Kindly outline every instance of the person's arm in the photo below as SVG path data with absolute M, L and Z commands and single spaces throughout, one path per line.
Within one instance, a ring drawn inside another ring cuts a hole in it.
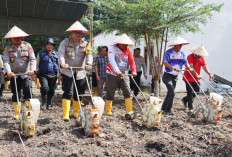
M 122 74 L 117 65 L 115 61 L 115 54 L 116 56 L 115 52 L 111 46 L 109 49 L 108 57 L 110 64 L 112 67 L 115 73 L 119 76 L 121 76 L 121 74 Z
M 0 68 L 3 69 L 3 61 L 1 55 L 0 58 Z
M 95 68 L 95 72 L 97 81 L 100 81 L 100 78 L 98 74 L 98 70 L 99 58 L 97 57 L 96 56 L 95 63 L 96 64 L 94 68 Z
M 29 47 L 29 55 L 30 67 L 30 71 L 28 73 L 29 76 L 33 76 L 35 74 L 36 68 L 36 58 L 34 52 L 34 51 L 31 45 L 29 43 L 28 49 Z
M 190 66 L 188 63 L 183 64 L 185 65 L 186 69 L 190 71 L 191 72 L 196 71 L 191 67 Z
M 145 78 L 146 80 L 147 78 L 147 76 L 146 71 L 147 73 L 145 61 L 143 58 L 142 65 L 143 71 Z
M 186 57 L 184 53 L 183 54 L 183 58 L 184 58 L 183 62 L 187 70 L 189 70 L 191 72 L 195 71 L 194 68 L 190 67 L 190 66 Z M 188 58 L 189 60 L 189 55 Z M 191 61 L 190 63 L 192 63 Z
M 36 68 L 37 73 L 39 69 L 40 59 L 39 52 L 37 55 Z
M 128 56 L 128 60 L 132 73 L 133 76 L 135 77 L 137 75 L 135 62 L 134 59 L 132 51 L 129 49 L 128 52 L 129 50 Z
M 203 68 L 205 72 L 209 75 L 210 79 L 213 79 L 213 76 L 210 72 L 206 64 L 205 66 L 204 64 Z
M 199 75 L 198 75 L 193 66 L 193 64 L 189 64 L 190 68 L 192 68 L 192 72 L 196 77 L 197 79 L 201 79 L 203 78 Z
M 65 54 L 66 44 L 66 40 L 63 40 L 60 44 L 58 50 L 58 55 L 59 61 L 61 68 L 66 69 L 70 68 L 69 67 L 69 65 L 67 64 L 65 64 L 65 56 L 64 58 Z
M 8 77 L 14 77 L 15 76 L 13 72 L 11 70 L 10 63 L 9 65 L 10 59 L 10 57 L 8 51 L 8 47 L 6 47 L 4 51 L 4 58 L 3 65 L 5 70 L 5 74 L 6 73 Z
M 180 70 L 180 69 L 170 65 L 168 62 L 164 62 L 164 66 L 170 69 L 172 69 L 179 72 Z

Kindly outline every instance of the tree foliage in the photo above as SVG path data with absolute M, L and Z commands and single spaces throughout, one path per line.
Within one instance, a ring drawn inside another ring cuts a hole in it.
M 88 5 L 93 7 L 103 12 L 99 19 L 104 22 L 99 26 L 100 30 L 104 31 L 109 33 L 117 30 L 121 33 L 126 33 L 133 37 L 133 38 L 137 40 L 142 37 L 144 37 L 146 42 L 147 47 L 147 51 L 149 58 L 150 66 L 156 85 L 160 77 L 162 71 L 163 63 L 163 57 L 166 51 L 167 41 L 168 36 L 172 34 L 173 35 L 181 34 L 187 32 L 201 32 L 200 25 L 206 25 L 209 19 L 213 16 L 213 12 L 219 12 L 223 4 L 218 4 L 212 3 L 206 4 L 201 0 L 114 0 L 116 1 L 108 0 L 95 0 L 94 3 L 88 3 Z M 156 48 L 158 59 L 158 71 L 153 67 L 154 59 L 154 54 L 150 52 L 152 44 L 156 44 Z

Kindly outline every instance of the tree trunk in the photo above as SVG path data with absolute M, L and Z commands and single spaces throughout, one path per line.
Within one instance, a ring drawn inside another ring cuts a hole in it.
M 159 88 L 160 90 L 159 85 L 159 81 L 158 81 L 154 79 L 154 95 L 155 97 L 159 97 L 159 92 L 160 94 Z

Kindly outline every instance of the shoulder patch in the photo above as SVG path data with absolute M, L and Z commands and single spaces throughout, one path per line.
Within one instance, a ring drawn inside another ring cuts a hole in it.
M 33 48 L 31 47 L 33 46 L 29 46 L 29 49 L 31 53 L 34 52 Z

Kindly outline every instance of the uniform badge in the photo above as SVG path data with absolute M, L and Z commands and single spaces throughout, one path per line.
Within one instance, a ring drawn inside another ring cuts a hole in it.
M 127 50 L 126 54 L 128 55 L 129 53 Z
M 175 57 L 173 54 L 172 58 L 174 59 Z
M 31 53 L 35 51 L 33 49 L 31 45 L 29 48 L 29 49 Z
M 72 46 L 72 42 L 70 42 L 69 41 L 68 46 Z
M 28 56 L 27 52 L 23 52 L 22 55 L 23 56 Z
M 7 51 L 6 47 L 4 50 L 4 53 L 8 52 Z
M 14 48 L 9 48 L 9 51 L 12 51 L 13 49 Z

